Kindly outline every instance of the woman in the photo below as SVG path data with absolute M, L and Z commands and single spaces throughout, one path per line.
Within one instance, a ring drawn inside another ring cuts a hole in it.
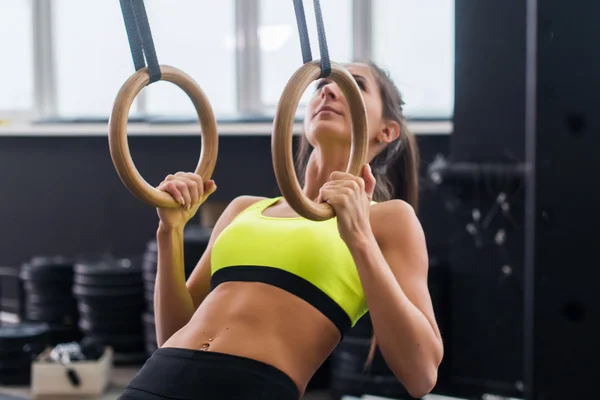
M 407 130 L 400 93 L 388 76 L 374 64 L 355 63 L 347 66 L 362 90 L 369 124 L 369 165 L 365 166 L 362 179 L 344 173 L 349 157 L 351 122 L 348 105 L 338 86 L 327 78 L 320 81 L 306 111 L 305 132 L 299 155 L 299 168 L 304 194 L 318 202 L 327 202 L 334 208 L 337 218 L 321 222 L 310 221 L 298 216 L 282 198 L 268 199 L 244 195 L 232 201 L 216 223 L 208 247 L 189 279 L 185 281 L 183 263 L 183 228 L 196 212 L 201 201 L 217 189 L 214 181 L 204 182 L 194 173 L 178 173 L 165 179 L 158 188 L 171 194 L 182 206 L 177 209 L 158 209 L 160 221 L 157 233 L 159 256 L 155 295 L 155 309 L 158 349 L 128 386 L 120 399 L 300 399 L 312 376 L 334 349 L 345 331 L 369 310 L 377 343 L 389 367 L 413 397 L 422 397 L 434 387 L 443 353 L 443 345 L 435 319 L 427 284 L 428 260 L 424 235 L 414 211 L 417 203 L 418 157 L 413 138 Z M 401 157 L 402 177 L 393 178 L 402 182 L 406 201 L 392 200 L 392 167 Z

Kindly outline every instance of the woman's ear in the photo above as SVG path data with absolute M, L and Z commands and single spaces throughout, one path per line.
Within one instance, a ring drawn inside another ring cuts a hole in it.
M 379 138 L 382 142 L 389 143 L 395 140 L 399 137 L 400 133 L 400 125 L 396 121 L 390 120 L 385 122 L 380 133 L 380 137 Z

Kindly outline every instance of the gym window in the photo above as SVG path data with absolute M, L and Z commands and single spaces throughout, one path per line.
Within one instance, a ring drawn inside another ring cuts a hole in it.
M 406 102 L 405 111 L 407 116 L 415 118 L 447 119 L 453 117 L 454 89 L 454 59 L 455 55 L 454 38 L 454 0 L 417 1 L 407 0 L 372 0 L 373 27 L 372 58 L 380 65 L 389 70 L 392 77 L 400 89 Z
M 0 79 L 0 117 L 3 113 L 9 115 L 19 113 L 28 113 L 34 106 L 34 73 L 33 69 L 34 61 L 33 57 L 32 22 L 32 1 L 20 0 L 12 0 L 0 2 L 0 49 L 2 49 L 2 57 Z
M 6 57 L 0 76 L 0 120 L 53 121 L 68 122 L 77 121 L 106 123 L 116 94 L 123 83 L 134 71 L 120 7 L 118 1 L 92 0 L 54 0 L 50 1 L 12 0 L 0 2 L 0 45 Z M 205 91 L 219 121 L 270 121 L 284 86 L 302 61 L 292 0 L 178 0 L 176 6 L 165 0 L 145 0 L 159 62 L 175 66 L 191 75 Z M 354 58 L 372 58 L 390 72 L 404 94 L 408 118 L 438 120 L 452 118 L 454 93 L 454 0 L 439 0 L 434 3 L 405 0 L 321 0 L 330 54 L 332 61 L 346 62 Z M 194 109 L 185 94 L 168 83 L 158 82 L 143 90 L 132 106 L 131 116 L 138 119 L 195 120 Z M 313 3 L 307 0 L 305 5 L 314 58 L 319 58 Z M 308 98 L 310 87 L 300 104 L 299 114 Z

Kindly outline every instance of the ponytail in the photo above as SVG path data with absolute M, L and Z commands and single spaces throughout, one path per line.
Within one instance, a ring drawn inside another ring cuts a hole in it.
M 398 186 L 399 190 L 398 197 L 410 204 L 416 212 L 418 212 L 419 194 L 419 176 L 420 156 L 415 136 L 406 128 L 402 145 L 401 143 L 400 161 L 397 165 L 400 169 Z

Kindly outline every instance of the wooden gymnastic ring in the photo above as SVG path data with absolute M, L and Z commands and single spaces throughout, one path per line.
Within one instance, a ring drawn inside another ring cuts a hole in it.
M 112 161 L 121 180 L 134 196 L 150 205 L 163 208 L 174 208 L 182 206 L 168 193 L 159 190 L 147 183 L 139 173 L 134 164 L 129 150 L 127 134 L 127 126 L 131 105 L 139 93 L 149 82 L 149 74 L 147 68 L 143 68 L 133 74 L 122 86 L 114 102 L 109 124 L 109 144 Z M 190 76 L 178 69 L 170 66 L 161 65 L 161 80 L 171 82 L 183 90 L 191 99 L 198 115 L 201 126 L 202 143 L 199 161 L 194 172 L 201 176 L 204 182 L 211 178 L 216 163 L 218 151 L 218 136 L 216 120 L 211 106 L 206 96 L 200 87 Z
M 292 143 L 294 119 L 299 102 L 307 87 L 321 75 L 320 61 L 316 60 L 305 64 L 298 69 L 288 82 L 277 106 L 272 137 L 272 156 L 274 171 L 278 185 L 283 196 L 291 207 L 302 217 L 316 221 L 322 221 L 335 217 L 334 209 L 327 203 L 317 204 L 305 196 L 297 178 L 294 165 Z M 352 120 L 352 138 L 349 161 L 346 172 L 355 176 L 362 176 L 362 170 L 367 160 L 368 148 L 368 124 L 365 106 L 361 91 L 352 75 L 344 68 L 332 62 L 332 71 L 329 78 L 338 84 L 348 102 Z

